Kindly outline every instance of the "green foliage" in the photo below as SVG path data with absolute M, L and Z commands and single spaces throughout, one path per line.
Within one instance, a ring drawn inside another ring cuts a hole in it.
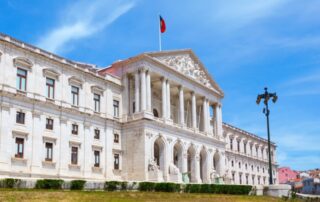
M 187 193 L 200 193 L 200 186 L 202 185 L 198 184 L 187 184 L 184 191 Z
M 85 180 L 72 180 L 70 183 L 70 189 L 73 190 L 83 190 L 84 186 L 86 182 Z
M 160 183 L 146 182 L 143 182 L 139 183 L 139 191 L 148 191 L 165 192 L 180 192 L 180 184 L 172 183 Z
M 180 184 L 172 183 L 156 183 L 154 187 L 154 191 L 161 192 L 180 192 Z
M 21 180 L 20 179 L 8 178 L 4 178 L 6 179 L 1 180 L 0 185 L 0 187 L 5 188 L 13 188 L 18 187 L 21 182 Z
M 140 182 L 139 185 L 139 191 L 154 191 L 154 190 L 156 183 L 150 182 Z
M 121 183 L 121 190 L 127 190 L 128 188 L 128 182 L 124 181 L 122 182 Z
M 115 181 L 106 181 L 104 187 L 105 190 L 109 191 L 113 191 L 117 190 L 117 187 L 121 186 L 121 182 Z
M 246 185 L 230 185 L 212 184 L 187 184 L 184 191 L 187 193 L 205 193 L 224 194 L 229 194 L 244 195 L 248 195 L 252 188 L 252 186 Z
M 43 179 L 41 180 L 37 180 L 35 187 L 35 188 L 40 189 L 61 189 L 64 182 L 63 180 L 55 179 Z

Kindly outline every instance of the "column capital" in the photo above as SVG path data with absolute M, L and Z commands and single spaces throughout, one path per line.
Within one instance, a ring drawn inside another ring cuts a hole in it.
M 145 72 L 149 69 L 145 67 L 141 67 L 137 69 L 139 70 L 137 71 L 144 72 Z
M 179 85 L 178 88 L 179 90 L 183 90 L 185 88 L 181 85 Z
M 164 76 L 163 76 L 159 79 L 162 81 L 166 81 L 168 79 Z

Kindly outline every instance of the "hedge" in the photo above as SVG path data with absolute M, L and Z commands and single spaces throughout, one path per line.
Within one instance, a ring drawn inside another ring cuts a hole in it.
M 165 192 L 180 192 L 181 188 L 181 186 L 180 184 L 172 183 L 162 183 L 144 182 L 140 182 L 139 185 L 139 191 L 148 191 Z
M 127 190 L 128 188 L 128 182 L 122 181 L 124 182 L 116 181 L 106 181 L 104 187 L 105 190 L 108 191 L 114 191 L 119 189 L 122 190 Z
M 154 191 L 154 190 L 156 183 L 150 182 L 140 182 L 139 185 L 138 189 L 140 190 L 138 191 Z
M 41 180 L 37 180 L 36 183 L 35 188 L 40 189 L 61 189 L 64 182 L 63 180 L 55 179 L 43 179 Z
M 248 195 L 252 188 L 252 186 L 248 185 L 232 185 L 212 184 L 187 184 L 185 188 L 184 192 L 189 193 L 205 193 L 224 194 L 231 194 L 244 195 Z
M 1 180 L 0 181 L 0 187 L 3 188 L 12 188 L 19 187 L 19 185 L 21 182 L 21 180 L 19 179 L 10 178 L 6 178 Z
M 85 180 L 72 180 L 70 183 L 70 189 L 73 190 L 83 190 L 84 186 L 86 182 Z

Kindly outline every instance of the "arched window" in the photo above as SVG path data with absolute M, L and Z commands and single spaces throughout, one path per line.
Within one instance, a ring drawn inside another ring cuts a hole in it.
M 154 117 L 159 117 L 159 115 L 157 109 L 153 109 L 153 113 Z
M 154 159 L 158 166 L 160 166 L 160 155 L 159 146 L 156 142 L 154 145 Z

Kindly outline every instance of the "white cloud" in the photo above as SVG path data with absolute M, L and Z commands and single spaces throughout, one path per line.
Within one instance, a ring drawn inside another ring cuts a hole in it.
M 219 23 L 221 26 L 231 28 L 239 28 L 249 24 L 257 21 L 263 18 L 268 17 L 274 14 L 280 14 L 276 12 L 278 7 L 279 8 L 289 1 L 287 0 L 281 0 L 283 1 L 275 0 L 262 1 L 260 0 L 255 1 L 249 0 L 243 0 L 239 1 L 237 0 L 235 1 L 218 1 L 214 3 L 214 12 L 211 13 L 211 19 L 215 22 Z
M 90 36 L 102 30 L 112 23 L 118 18 L 122 15 L 129 11 L 135 5 L 133 2 L 112 0 L 94 0 L 92 1 L 79 1 L 71 6 L 70 8 L 65 10 L 65 11 L 61 17 L 63 19 L 63 23 L 56 27 L 51 30 L 40 39 L 37 45 L 42 48 L 53 52 L 60 52 L 67 43 L 71 41 Z

